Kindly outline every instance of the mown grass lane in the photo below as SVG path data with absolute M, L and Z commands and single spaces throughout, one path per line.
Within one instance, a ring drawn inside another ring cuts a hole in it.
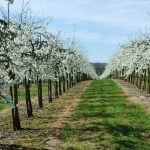
M 71 121 L 66 124 L 61 135 L 61 139 L 66 143 L 66 147 L 61 149 L 76 150 L 90 150 L 97 149 L 120 150 L 150 150 L 150 114 L 145 110 L 144 106 L 130 102 L 128 98 L 120 87 L 116 85 L 114 81 L 107 79 L 97 80 L 93 81 L 87 90 L 83 93 L 82 98 L 84 100 L 80 102 L 76 111 L 73 115 Z

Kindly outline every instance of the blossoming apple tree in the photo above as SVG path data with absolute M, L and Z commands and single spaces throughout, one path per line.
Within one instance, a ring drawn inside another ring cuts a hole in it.
M 138 38 L 133 39 L 126 43 L 127 44 L 122 44 L 119 49 L 118 53 L 117 53 L 113 56 L 112 57 L 107 65 L 105 70 L 101 77 L 102 78 L 110 76 L 116 77 L 122 79 L 124 79 L 129 82 L 133 84 L 136 84 L 139 88 L 143 88 L 143 90 L 147 90 L 148 93 L 150 93 L 150 49 L 150 41 L 149 34 L 147 33 L 140 33 Z
M 46 81 L 48 84 L 48 101 L 52 103 L 52 82 L 56 83 L 55 84 L 55 98 L 62 94 L 62 81 L 63 83 L 63 93 L 66 89 L 65 83 L 70 84 L 70 87 L 82 79 L 88 79 L 88 77 L 95 79 L 99 78 L 98 77 L 94 69 L 90 64 L 81 47 L 76 44 L 74 40 L 70 40 L 70 42 L 61 36 L 60 32 L 53 34 L 48 31 L 49 19 L 44 18 L 40 20 L 36 19 L 30 15 L 27 10 L 30 10 L 26 4 L 20 13 L 15 16 L 10 18 L 10 16 L 5 14 L 5 11 L 1 7 L 1 14 L 0 35 L 0 95 L 4 100 L 12 109 L 13 131 L 21 129 L 21 127 L 18 108 L 19 104 L 18 93 L 18 85 L 23 84 L 25 88 L 26 94 L 27 117 L 33 116 L 32 109 L 32 103 L 31 99 L 30 92 L 31 83 L 37 83 L 38 87 L 38 99 L 39 107 L 42 108 L 43 106 L 42 93 L 42 82 Z M 11 89 L 9 93 L 4 92 L 7 88 Z M 9 5 L 13 3 L 13 0 L 8 0 Z M 66 88 L 69 89 L 69 86 Z

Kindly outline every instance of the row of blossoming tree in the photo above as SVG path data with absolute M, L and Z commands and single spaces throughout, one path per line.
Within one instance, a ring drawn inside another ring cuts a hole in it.
M 131 83 L 132 84 L 136 85 L 139 89 L 142 89 L 150 93 L 150 38 L 149 31 L 147 28 L 146 33 L 141 33 L 143 32 L 139 31 L 139 35 L 135 38 L 130 40 L 124 44 L 120 45 L 118 52 L 112 56 L 108 64 L 107 65 L 105 70 L 101 76 L 101 78 L 112 77 L 121 79 Z
M 9 13 L 5 13 L 4 9 L 1 7 L 0 32 L 0 91 L 0 95 L 11 108 L 12 109 L 13 131 L 17 130 L 21 128 L 18 109 L 18 85 L 20 84 L 24 85 L 26 93 L 26 100 L 27 116 L 29 117 L 33 116 L 32 109 L 32 103 L 30 94 L 30 90 L 31 84 L 36 83 L 38 90 L 38 99 L 39 107 L 43 108 L 42 91 L 42 83 L 45 82 L 48 84 L 48 102 L 52 102 L 52 83 L 54 83 L 54 89 L 55 97 L 58 98 L 61 94 L 74 85 L 78 82 L 91 78 L 96 79 L 97 75 L 94 69 L 90 64 L 85 54 L 82 50 L 82 47 L 78 45 L 75 41 L 70 38 L 66 38 L 62 36 L 60 32 L 53 34 L 48 31 L 49 20 L 44 18 L 40 20 L 34 17 L 32 17 L 30 8 L 28 4 L 24 4 L 26 5 L 22 5 L 22 12 L 12 17 Z M 10 4 L 14 1 L 10 0 L 8 2 L 8 9 Z M 6 87 L 10 92 L 8 93 L 5 92 Z

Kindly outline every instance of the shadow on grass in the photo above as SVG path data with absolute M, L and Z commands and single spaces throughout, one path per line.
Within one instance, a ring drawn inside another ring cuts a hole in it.
M 44 148 L 40 149 L 42 148 L 37 148 L 29 147 L 31 148 L 27 147 L 23 147 L 20 145 L 16 145 L 14 144 L 10 145 L 0 144 L 0 150 L 49 150 L 45 148 L 43 149 Z
M 71 140 L 75 137 L 77 137 L 76 141 L 89 141 L 95 143 L 97 149 L 101 149 L 101 145 L 103 149 L 120 150 L 150 150 L 150 143 L 148 140 L 150 137 L 150 130 L 149 126 L 150 122 L 150 118 L 142 108 L 136 105 L 132 104 L 128 105 L 127 96 L 124 95 L 121 89 L 110 81 L 109 80 L 110 84 L 103 84 L 103 81 L 94 81 L 91 85 L 94 87 L 91 87 L 82 95 L 83 101 L 79 103 L 76 113 L 72 116 L 77 119 L 85 120 L 85 123 L 77 126 L 73 126 L 67 129 L 65 129 L 66 135 L 71 137 L 66 137 L 66 141 Z M 149 121 L 143 121 L 149 119 Z M 96 83 L 97 85 L 92 84 Z M 146 136 L 142 135 L 146 134 Z
M 89 125 L 85 124 L 79 127 L 73 127 L 67 130 L 66 135 L 71 137 L 72 138 L 74 137 L 70 136 L 71 134 L 74 136 L 78 137 L 78 141 L 81 142 L 89 141 L 91 142 L 93 141 L 98 143 L 96 149 L 101 145 L 104 149 L 121 150 L 149 150 L 150 148 L 150 144 L 146 142 L 148 141 L 142 135 L 141 137 L 141 133 L 145 131 L 145 129 L 138 128 L 134 128 L 134 127 L 130 125 L 118 124 L 117 123 L 114 127 L 112 124 L 105 124 L 101 122 L 91 122 Z M 112 144 L 110 139 L 105 138 L 105 136 L 109 136 L 109 135 L 113 136 L 113 139 Z M 109 144 L 103 145 L 104 144 L 100 144 L 107 141 L 107 139 Z M 110 140 L 110 144 L 109 142 Z

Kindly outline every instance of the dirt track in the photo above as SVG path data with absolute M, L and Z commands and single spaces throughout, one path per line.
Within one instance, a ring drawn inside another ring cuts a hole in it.
M 20 113 L 21 125 L 23 129 L 23 130 L 15 132 L 12 131 L 11 113 L 10 109 L 7 109 L 0 112 L 0 121 L 1 119 L 0 128 L 0 150 L 3 149 L 7 150 L 12 149 L 16 149 L 14 150 L 21 149 L 25 150 L 23 149 L 34 150 L 32 149 L 41 150 L 55 150 L 60 147 L 63 146 L 63 142 L 59 140 L 59 137 L 64 124 L 68 122 L 76 107 L 79 101 L 81 101 L 81 95 L 91 82 L 92 81 L 86 81 L 79 83 L 65 93 L 57 99 L 54 100 L 53 103 L 48 103 L 47 96 L 44 96 L 43 99 L 45 99 L 44 104 L 44 108 L 40 109 L 38 107 L 37 98 L 32 99 L 34 111 L 34 117 L 28 118 L 26 116 L 26 109 L 25 102 L 22 102 L 19 108 L 20 109 Z
M 140 89 L 139 90 L 136 86 L 122 80 L 115 79 L 114 81 L 119 85 L 117 86 L 119 86 L 124 90 L 125 94 L 125 95 L 129 96 L 129 100 L 134 103 L 138 103 L 144 105 L 148 112 L 150 113 L 150 94 L 148 94 L 144 91 Z

